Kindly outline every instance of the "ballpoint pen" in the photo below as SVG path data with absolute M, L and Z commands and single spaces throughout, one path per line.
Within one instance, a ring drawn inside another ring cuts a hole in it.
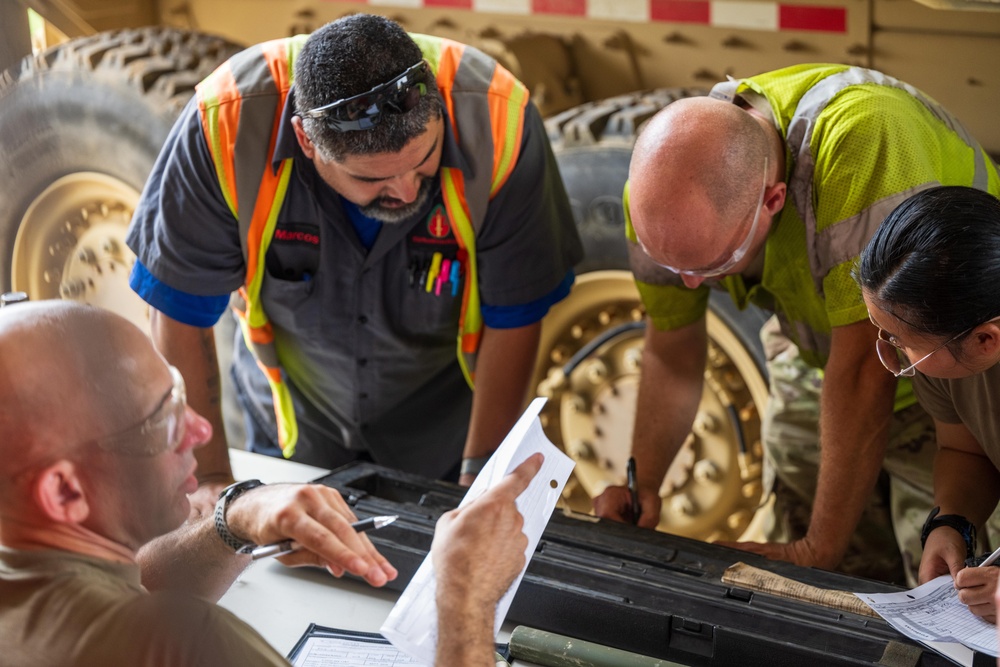
M 300 545 L 293 540 L 286 540 L 256 547 L 250 553 L 253 560 L 271 557 L 276 557 L 289 554 L 299 549 Z M 357 532 L 366 532 L 387 526 L 397 519 L 399 515 L 388 515 L 371 517 L 352 523 L 352 527 Z
M 992 553 L 981 563 L 978 565 L 981 567 L 992 565 L 1000 556 L 1000 547 Z
M 630 457 L 627 464 L 627 484 L 631 499 L 632 523 L 637 524 L 640 514 L 640 509 L 636 471 L 636 463 L 634 457 Z

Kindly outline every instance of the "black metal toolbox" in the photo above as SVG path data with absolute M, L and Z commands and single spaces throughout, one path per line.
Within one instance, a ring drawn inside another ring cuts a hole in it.
M 738 561 L 820 588 L 870 592 L 900 591 L 892 585 L 811 568 L 805 568 L 699 541 L 607 521 L 563 515 L 557 509 L 546 528 L 507 616 L 508 621 L 688 665 L 783 667 L 812 667 L 880 664 L 930 667 L 952 665 L 951 661 L 900 634 L 883 620 L 739 588 L 721 582 L 723 570 Z M 361 516 L 399 514 L 393 525 L 367 535 L 400 571 L 400 577 L 389 586 L 402 591 L 430 549 L 436 519 L 444 512 L 457 506 L 465 492 L 463 488 L 367 463 L 345 466 L 316 481 L 338 489 Z M 974 666 L 996 665 L 992 657 L 976 654 Z

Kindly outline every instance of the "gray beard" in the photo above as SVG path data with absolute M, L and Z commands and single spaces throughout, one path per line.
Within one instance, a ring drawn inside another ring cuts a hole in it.
M 367 205 L 357 207 L 363 215 L 386 224 L 396 224 L 406 221 L 419 212 L 429 200 L 434 179 L 424 179 L 421 184 L 416 198 L 413 202 L 401 207 L 389 208 L 383 206 L 378 198 Z

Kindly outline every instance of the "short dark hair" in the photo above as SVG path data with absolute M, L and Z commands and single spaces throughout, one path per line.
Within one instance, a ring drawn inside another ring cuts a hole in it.
M 421 60 L 423 56 L 418 46 L 398 24 L 383 17 L 366 14 L 356 14 L 328 23 L 310 35 L 295 63 L 295 106 L 298 114 L 336 101 L 363 93 L 394 78 Z M 348 155 L 399 152 L 412 140 L 424 133 L 428 124 L 444 112 L 433 77 L 429 77 L 426 93 L 414 108 L 403 114 L 384 113 L 380 123 L 371 129 L 343 132 L 330 128 L 321 120 L 300 116 L 307 135 L 325 159 L 341 160 Z
M 1000 200 L 988 193 L 968 187 L 950 186 L 927 189 L 909 198 L 894 209 L 879 227 L 861 254 L 855 276 L 860 285 L 880 307 L 922 333 L 942 337 L 957 336 L 1000 314 L 1000 292 L 996 287 L 1000 282 Z

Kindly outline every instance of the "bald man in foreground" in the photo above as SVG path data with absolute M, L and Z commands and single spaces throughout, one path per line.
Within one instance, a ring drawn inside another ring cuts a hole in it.
M 351 524 L 356 518 L 337 491 L 320 485 L 266 484 L 243 492 L 224 506 L 221 530 L 210 517 L 191 516 L 187 495 L 196 489 L 194 450 L 211 439 L 210 424 L 187 406 L 182 376 L 165 362 L 138 328 L 110 312 L 67 302 L 37 302 L 0 309 L 0 559 L 0 654 L 5 665 L 286 665 L 286 661 L 251 628 L 214 603 L 250 562 L 222 539 L 222 531 L 241 542 L 264 544 L 292 538 L 304 548 L 281 559 L 287 565 L 322 565 L 337 577 L 347 571 L 379 587 L 398 573 Z M 439 642 L 437 664 L 493 666 L 493 608 L 523 565 L 527 540 L 514 502 L 540 468 L 541 455 L 530 458 L 499 485 L 467 507 L 442 516 L 431 548 L 438 579 Z
M 711 96 L 676 101 L 652 119 L 639 137 L 633 154 L 625 200 L 631 263 L 648 315 L 642 376 L 632 449 L 638 465 L 642 526 L 656 527 L 662 506 L 658 492 L 667 469 L 690 431 L 701 398 L 707 346 L 706 313 L 710 289 L 726 291 L 740 308 L 752 303 L 778 315 L 764 340 L 772 391 L 761 433 L 768 465 L 777 470 L 778 505 L 767 543 L 738 545 L 769 557 L 902 583 L 903 571 L 914 585 L 921 548 L 921 527 L 931 508 L 931 465 L 935 451 L 931 418 L 916 404 L 908 378 L 898 380 L 883 367 L 874 349 L 878 330 L 870 323 L 861 293 L 851 274 L 855 259 L 885 215 L 912 193 L 940 184 L 971 185 L 996 192 L 998 174 L 986 154 L 949 113 L 911 87 L 875 71 L 835 65 L 802 65 L 716 86 Z M 613 486 L 594 502 L 600 516 L 631 519 L 626 489 Z

